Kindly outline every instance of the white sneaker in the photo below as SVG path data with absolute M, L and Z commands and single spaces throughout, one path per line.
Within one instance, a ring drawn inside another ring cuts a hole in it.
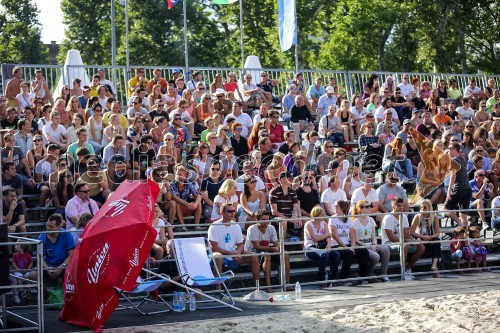
M 388 276 L 383 276 L 382 278 L 383 282 L 390 282 L 390 278 L 389 280 Z
M 409 269 L 405 271 L 404 276 L 404 280 L 413 280 L 414 278 L 412 274 L 411 269 Z

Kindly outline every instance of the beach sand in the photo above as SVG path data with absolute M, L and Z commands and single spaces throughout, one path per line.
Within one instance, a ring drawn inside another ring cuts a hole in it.
M 498 326 L 500 313 L 500 291 L 494 290 L 448 296 L 426 298 L 343 307 L 336 307 L 330 302 L 324 305 L 303 303 L 307 310 L 293 310 L 253 316 L 239 317 L 232 319 L 221 318 L 216 320 L 210 320 L 182 322 L 160 325 L 111 329 L 106 329 L 105 332 L 116 333 L 161 333 L 168 332 L 197 333 L 216 332 L 239 333 L 259 332 L 278 333 L 286 333 L 299 332 L 305 333 L 358 332 L 485 332 L 499 332 Z

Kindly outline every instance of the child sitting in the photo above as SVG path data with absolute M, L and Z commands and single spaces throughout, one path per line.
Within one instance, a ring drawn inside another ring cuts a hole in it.
M 486 267 L 486 262 L 487 250 L 479 238 L 481 237 L 479 228 L 475 226 L 469 227 L 469 239 L 470 237 L 469 243 L 471 258 L 476 260 L 476 268 L 478 268 L 482 262 L 483 265 L 483 271 L 490 271 Z
M 18 244 L 14 246 L 15 253 L 12 259 L 12 265 L 15 271 L 11 280 L 11 285 L 22 285 L 26 282 L 22 278 L 34 280 L 36 279 L 36 272 L 31 270 L 33 266 L 33 261 L 31 256 L 29 252 L 29 244 Z M 13 288 L 13 299 L 15 304 L 20 304 L 19 290 L 21 292 L 21 298 L 26 299 L 32 298 L 28 289 L 22 288 Z M 22 242 L 22 240 L 18 240 L 18 242 Z
M 461 259 L 468 259 L 468 268 L 470 268 L 471 259 L 469 254 L 470 250 L 465 241 L 466 236 L 466 232 L 464 228 L 460 227 L 456 227 L 452 236 L 452 241 L 450 242 L 451 256 L 452 260 L 456 260 L 458 272 L 459 274 L 463 274 L 463 271 L 461 271 Z

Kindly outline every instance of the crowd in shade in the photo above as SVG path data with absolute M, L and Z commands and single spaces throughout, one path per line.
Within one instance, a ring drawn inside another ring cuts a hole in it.
M 220 269 L 249 264 L 255 281 L 264 270 L 266 286 L 271 286 L 271 268 L 279 263 L 279 256 L 265 255 L 279 251 L 279 227 L 284 226 L 284 237 L 299 240 L 306 258 L 318 263 L 317 281 L 332 281 L 349 278 L 354 273 L 364 278 L 361 283 L 373 282 L 374 267 L 381 270 L 382 281 L 389 281 L 387 270 L 391 252 L 399 252 L 398 242 L 439 240 L 441 217 L 433 212 L 444 203 L 444 213 L 457 227 L 450 249 L 459 269 L 462 259 L 469 265 L 486 266 L 485 247 L 477 239 L 483 229 L 500 227 L 498 211 L 486 214 L 485 208 L 500 208 L 499 186 L 500 168 L 500 93 L 493 78 L 482 88 L 472 78 L 466 87 L 457 87 L 457 80 L 421 81 L 418 76 L 403 74 L 400 84 L 390 76 L 382 83 L 376 74 L 371 75 L 360 93 L 348 97 L 340 91 L 334 76 L 324 83 L 320 77 L 307 86 L 300 71 L 286 84 L 286 95 L 275 94 L 279 82 L 262 71 L 258 79 L 247 73 L 240 78 L 236 73 L 216 74 L 212 82 L 205 81 L 201 72 L 192 72 L 188 81 L 179 69 L 172 70 L 172 77 L 163 78 L 161 69 L 155 69 L 147 79 L 144 68 L 137 68 L 128 83 L 126 106 L 118 101 L 115 83 L 109 80 L 104 69 L 98 69 L 87 87 L 77 78 L 57 91 L 51 92 L 41 70 L 35 70 L 33 82 L 24 81 L 22 68 L 16 67 L 0 99 L 3 217 L 10 233 L 26 233 L 28 210 L 33 207 L 53 207 L 42 211 L 40 219 L 52 233 L 39 235 L 45 246 L 43 263 L 47 279 L 61 283 L 66 266 L 84 228 L 117 187 L 123 182 L 153 180 L 160 185 L 153 222 L 158 234 L 150 256 L 156 260 L 172 257 L 171 244 L 175 232 L 206 231 L 215 255 L 232 255 L 215 260 Z M 417 243 L 404 246 L 406 279 L 413 279 L 412 268 L 424 253 L 432 257 L 431 271 L 435 277 L 441 277 L 438 268 L 441 251 L 440 243 Z M 33 265 L 28 247 L 15 246 L 13 256 L 14 269 L 29 269 Z M 290 259 L 285 255 L 286 279 L 289 283 Z M 15 302 L 29 296 L 26 290 L 14 295 Z M 454 213 L 458 209 L 472 209 L 477 216 L 473 220 L 468 212 Z M 261 257 L 239 255 L 252 252 L 263 253 Z M 36 202 L 25 200 L 26 195 L 35 195 Z M 350 269 L 354 261 L 359 262 L 357 270 Z M 57 233 L 71 229 L 74 233 Z

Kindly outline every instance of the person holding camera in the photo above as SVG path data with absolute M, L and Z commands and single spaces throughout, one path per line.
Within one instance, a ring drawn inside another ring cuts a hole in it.
M 474 174 L 474 179 L 469 182 L 470 186 L 472 190 L 472 196 L 470 206 L 471 209 L 476 209 L 480 217 L 483 229 L 488 228 L 484 208 L 488 206 L 489 201 L 491 201 L 493 192 L 493 184 L 488 181 L 487 175 L 485 171 L 479 168 Z

